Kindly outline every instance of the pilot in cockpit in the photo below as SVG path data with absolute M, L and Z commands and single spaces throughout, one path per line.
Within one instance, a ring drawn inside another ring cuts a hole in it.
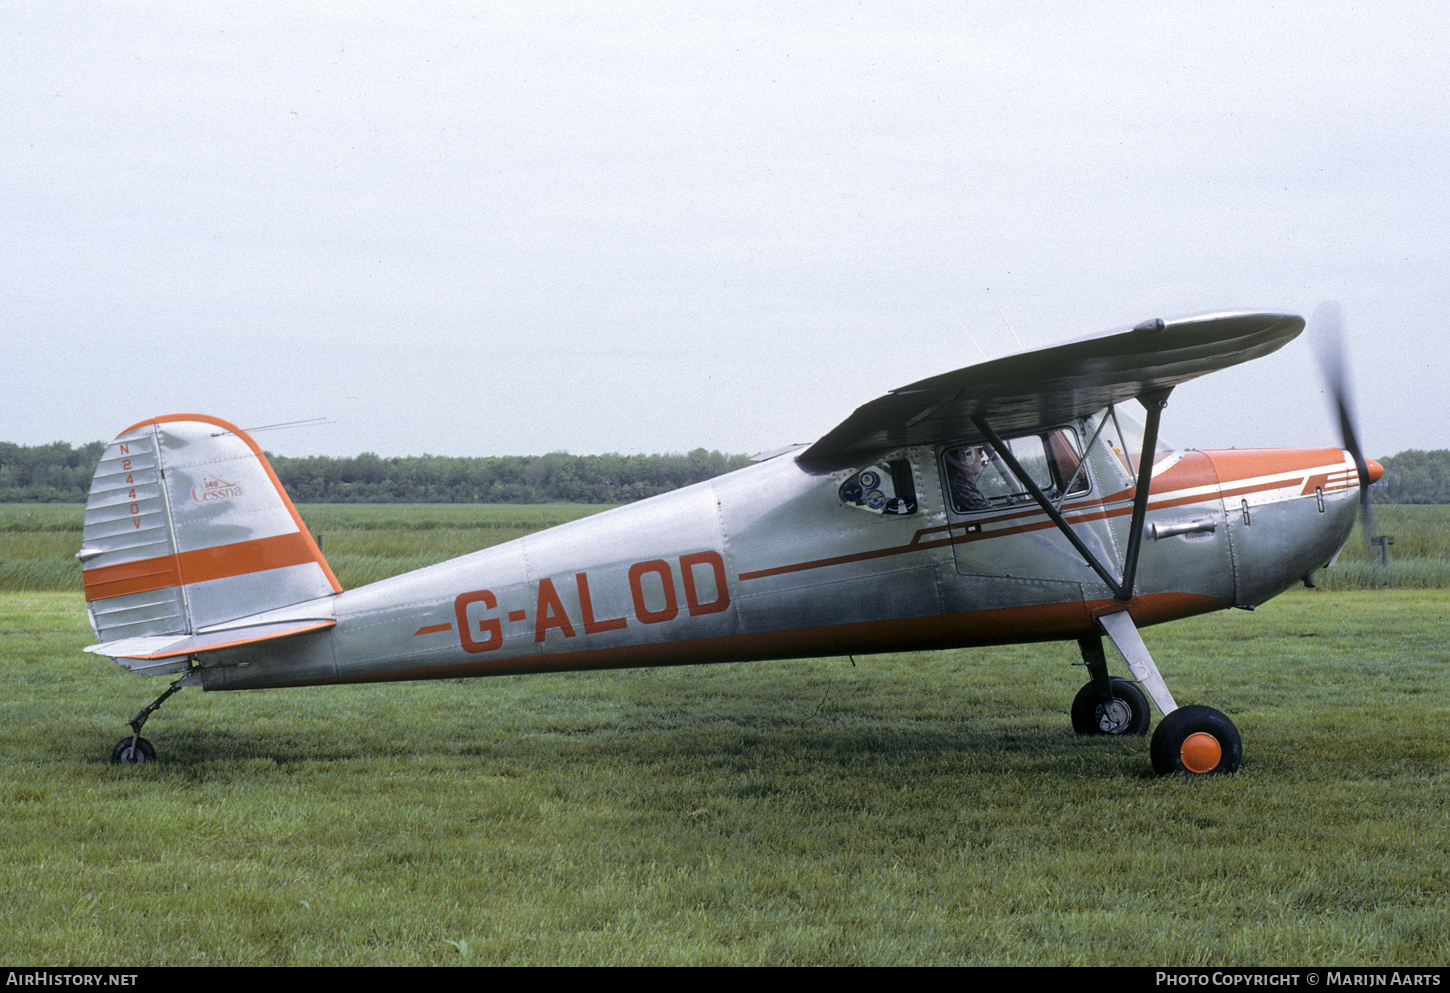
M 985 467 L 985 456 L 981 446 L 966 446 L 947 451 L 945 458 L 949 489 L 956 509 L 962 511 L 990 509 L 991 504 L 978 488 L 975 482 Z

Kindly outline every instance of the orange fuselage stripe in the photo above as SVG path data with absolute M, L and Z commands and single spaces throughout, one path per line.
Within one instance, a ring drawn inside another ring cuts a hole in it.
M 1221 462 L 1229 466 L 1228 480 L 1241 480 L 1269 474 L 1325 469 L 1327 475 L 1338 469 L 1343 454 L 1335 449 L 1250 451 L 1187 452 L 1179 464 L 1153 480 L 1154 489 L 1147 508 L 1150 512 L 1281 489 L 1293 484 L 1281 479 L 1224 487 L 1215 473 Z M 1034 504 L 1001 514 L 919 530 L 907 544 L 740 573 L 738 580 L 746 581 L 951 545 L 969 543 L 1054 528 L 1054 522 Z M 1062 508 L 1070 524 L 1082 524 L 1131 515 L 1134 490 L 1128 489 L 1097 500 L 1070 503 Z M 1016 520 L 1024 523 L 988 530 L 986 526 Z M 1327 490 L 1349 488 L 1353 481 L 1342 485 L 1326 486 Z M 1197 492 L 1205 487 L 1217 487 L 1216 492 Z M 1289 456 L 1274 462 L 1269 455 Z M 932 540 L 926 536 L 945 535 Z

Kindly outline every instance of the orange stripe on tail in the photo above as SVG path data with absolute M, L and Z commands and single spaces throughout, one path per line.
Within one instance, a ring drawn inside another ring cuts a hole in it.
M 91 601 L 311 563 L 325 567 L 309 534 L 302 532 L 257 539 L 131 562 L 88 569 L 83 573 L 86 599 Z

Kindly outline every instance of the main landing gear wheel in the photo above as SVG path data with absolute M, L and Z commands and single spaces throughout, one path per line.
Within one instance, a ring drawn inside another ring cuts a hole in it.
M 1171 712 L 1160 722 L 1150 744 L 1151 759 L 1156 772 L 1161 775 L 1179 772 L 1200 777 L 1235 772 L 1241 762 L 1242 744 L 1238 730 L 1225 715 L 1215 709 L 1199 705 L 1189 705 Z
M 1090 682 L 1081 689 L 1074 700 L 1071 710 L 1073 728 L 1078 734 L 1143 735 L 1147 733 L 1151 720 L 1150 705 L 1145 695 L 1135 683 L 1125 679 L 1115 677 L 1110 680 L 1113 699 L 1106 704 L 1099 701 L 1094 683 Z
M 111 759 L 112 764 L 144 764 L 156 761 L 156 753 L 154 748 L 148 740 L 134 735 L 128 735 L 120 740 L 113 749 Z

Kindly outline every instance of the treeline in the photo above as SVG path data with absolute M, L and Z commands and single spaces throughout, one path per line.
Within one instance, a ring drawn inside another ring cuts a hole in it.
M 577 456 L 559 452 L 541 456 L 452 457 L 428 456 L 383 458 L 371 452 L 348 458 L 268 456 L 276 472 L 293 499 L 308 503 L 626 503 L 695 483 L 747 465 L 750 459 L 698 448 L 686 454 Z M 85 502 L 90 482 L 106 444 L 98 441 L 77 447 L 61 442 L 34 447 L 0 441 L 0 502 Z M 1386 473 L 1370 492 L 1376 503 L 1411 504 L 1450 504 L 1450 450 L 1411 450 L 1379 459 Z
M 350 458 L 268 456 L 274 469 L 293 500 L 305 503 L 536 503 L 556 502 L 621 504 L 649 497 L 711 478 L 751 463 L 748 456 L 731 456 L 699 448 L 685 454 L 575 456 L 561 452 L 538 456 L 459 457 L 427 456 L 383 458 L 369 452 Z
M 348 458 L 267 456 L 291 498 L 301 503 L 627 503 L 702 481 L 749 464 L 749 457 L 697 449 L 686 454 L 577 456 L 559 452 L 541 456 L 459 457 L 429 456 L 383 458 L 371 452 Z M 85 502 L 90 484 L 106 443 L 95 442 L 75 448 L 63 441 L 39 447 L 0 442 L 0 502 Z
M 75 448 L 63 441 L 41 446 L 24 446 L 0 441 L 0 502 L 24 502 L 41 503 L 64 502 L 85 502 L 96 467 L 106 447 L 104 442 L 97 441 Z
M 1385 471 L 1381 479 L 1370 491 L 1374 502 L 1402 504 L 1450 504 L 1450 449 L 1429 451 L 1409 450 L 1379 460 Z

